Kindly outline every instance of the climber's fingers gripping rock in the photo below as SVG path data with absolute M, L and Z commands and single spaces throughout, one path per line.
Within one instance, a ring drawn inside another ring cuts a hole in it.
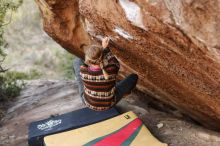
M 110 38 L 109 37 L 105 37 L 102 41 L 102 46 L 103 48 L 107 48 L 109 44 Z

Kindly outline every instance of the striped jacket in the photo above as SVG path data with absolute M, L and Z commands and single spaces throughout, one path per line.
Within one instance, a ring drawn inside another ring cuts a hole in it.
M 91 69 L 86 65 L 82 65 L 80 68 L 80 72 L 84 85 L 84 99 L 87 106 L 92 109 L 95 110 L 101 111 L 102 110 L 106 110 L 112 107 L 116 102 L 115 95 L 115 91 L 116 77 L 118 73 L 120 66 L 118 61 L 115 57 L 111 52 L 109 48 L 107 48 L 103 50 L 104 69 L 108 73 L 109 77 L 108 79 L 105 79 L 103 73 L 101 69 L 95 71 Z

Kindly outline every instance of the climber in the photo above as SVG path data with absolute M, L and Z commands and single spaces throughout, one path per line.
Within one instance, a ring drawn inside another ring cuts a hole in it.
M 85 62 L 78 58 L 75 59 L 73 65 L 77 82 L 78 84 L 80 97 L 81 97 L 84 104 L 90 108 L 94 110 L 103 111 L 101 110 L 106 110 L 112 107 L 121 100 L 122 97 L 130 93 L 132 89 L 136 86 L 138 78 L 137 74 L 131 74 L 123 80 L 116 83 L 116 77 L 118 73 L 120 66 L 119 62 L 116 58 L 111 52 L 108 46 L 110 39 L 107 37 L 102 40 L 102 47 L 96 45 L 92 45 L 92 46 L 85 50 Z

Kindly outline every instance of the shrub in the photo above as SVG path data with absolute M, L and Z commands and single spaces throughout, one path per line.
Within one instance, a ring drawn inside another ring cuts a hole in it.
M 19 95 L 21 90 L 24 85 L 24 83 L 22 79 L 27 76 L 22 73 L 8 72 L 6 73 L 1 73 L 0 76 L 0 101 L 5 101 L 13 98 L 14 97 L 18 96 Z
M 7 73 L 9 72 L 5 73 L 5 71 L 1 66 L 1 64 L 0 65 L 0 101 L 6 100 L 16 96 L 19 95 L 21 89 L 24 83 L 17 79 L 20 78 L 21 78 L 21 74 L 17 75 L 19 74 Z M 23 0 L 18 0 L 17 2 L 10 0 L 0 0 L 0 63 L 1 63 L 3 62 L 6 55 L 3 50 L 5 45 L 7 45 L 3 37 L 4 31 L 4 26 L 10 23 L 12 17 L 10 17 L 8 21 L 5 22 L 5 17 L 7 12 L 11 12 L 11 16 L 13 11 L 14 11 L 21 5 L 22 1 Z

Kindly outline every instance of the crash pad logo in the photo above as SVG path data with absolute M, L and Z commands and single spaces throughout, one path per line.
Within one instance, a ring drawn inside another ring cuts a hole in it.
M 62 120 L 60 119 L 58 120 L 50 120 L 42 124 L 37 125 L 37 128 L 40 130 L 46 130 L 46 131 L 51 129 L 53 127 L 58 125 L 62 123 Z

